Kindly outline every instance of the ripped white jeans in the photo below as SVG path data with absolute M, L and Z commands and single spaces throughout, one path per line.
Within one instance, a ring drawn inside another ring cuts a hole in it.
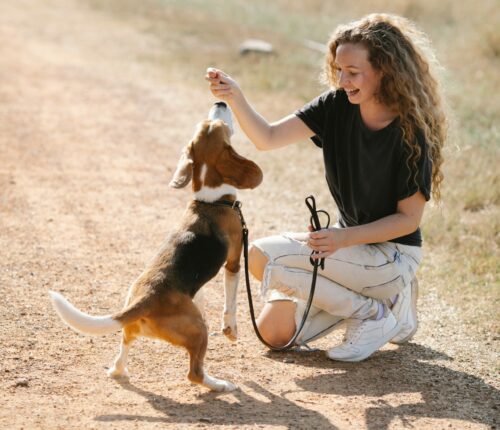
M 353 246 L 341 249 L 326 258 L 324 270 L 319 269 L 314 297 L 308 319 L 308 324 L 304 328 L 300 336 L 301 344 L 320 337 L 331 331 L 341 320 L 349 318 L 367 319 L 377 314 L 379 302 L 387 302 L 409 284 L 414 277 L 422 257 L 421 247 L 398 244 L 393 242 L 384 242 L 375 244 Z M 265 268 L 262 284 L 262 293 L 267 301 L 286 300 L 295 301 L 297 310 L 295 319 L 297 327 L 302 319 L 305 302 L 308 298 L 312 279 L 312 266 L 309 260 L 311 249 L 292 232 L 256 240 L 252 244 L 263 252 L 269 261 Z

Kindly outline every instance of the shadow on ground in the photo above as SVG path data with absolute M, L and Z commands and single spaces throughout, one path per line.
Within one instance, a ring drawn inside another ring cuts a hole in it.
M 301 391 L 345 397 L 363 396 L 376 398 L 366 410 L 365 420 L 367 429 L 386 429 L 396 417 L 411 428 L 411 421 L 421 418 L 461 420 L 477 424 L 484 424 L 496 429 L 498 425 L 497 413 L 500 398 L 499 391 L 478 378 L 463 372 L 455 371 L 427 361 L 452 360 L 449 356 L 424 346 L 410 343 L 395 350 L 378 352 L 369 360 L 359 363 L 341 363 L 328 360 L 322 351 L 310 352 L 267 353 L 268 359 L 282 361 L 286 357 L 295 364 L 333 370 L 316 376 L 294 380 Z M 287 398 L 291 391 L 276 396 L 254 382 L 248 382 L 244 385 L 265 398 L 261 401 L 246 393 L 244 389 L 233 392 L 230 403 L 225 395 L 210 392 L 202 393 L 197 397 L 202 403 L 194 405 L 190 403 L 183 404 L 140 388 L 122 379 L 119 384 L 125 389 L 144 397 L 163 417 L 120 414 L 97 416 L 96 420 L 106 422 L 122 420 L 169 423 L 207 423 L 221 425 L 287 425 L 291 428 L 300 428 L 306 421 L 309 428 L 334 428 L 328 419 L 319 413 L 302 407 Z M 403 393 L 419 393 L 422 399 L 417 403 L 393 405 L 383 398 L 386 394 L 399 394 L 404 398 Z M 282 413 L 277 416 L 278 409 Z
M 178 423 L 190 424 L 203 423 L 221 425 L 287 425 L 292 428 L 302 428 L 301 422 L 307 422 L 310 428 L 335 429 L 326 417 L 316 412 L 303 408 L 282 396 L 276 396 L 254 382 L 248 382 L 244 385 L 265 398 L 262 402 L 246 393 L 244 389 L 240 389 L 231 393 L 231 401 L 235 398 L 237 402 L 230 402 L 226 400 L 227 394 L 208 392 L 201 393 L 197 398 L 202 403 L 180 403 L 166 397 L 145 390 L 133 385 L 128 380 L 116 380 L 123 388 L 145 398 L 152 407 L 164 415 L 163 417 L 122 414 L 104 415 L 96 417 L 96 421 L 107 422 L 123 421 L 156 422 L 167 424 Z
M 421 345 L 410 343 L 395 350 L 378 352 L 370 359 L 360 363 L 347 363 L 333 362 L 325 357 L 323 352 L 312 353 L 309 357 L 298 354 L 294 354 L 294 361 L 299 364 L 335 369 L 333 372 L 296 380 L 297 386 L 305 391 L 346 397 L 357 396 L 373 397 L 379 399 L 366 409 L 365 422 L 368 429 L 386 429 L 394 418 L 398 418 L 404 423 L 411 427 L 407 419 L 424 418 L 462 420 L 477 424 L 481 423 L 494 428 L 498 428 L 498 408 L 500 404 L 499 390 L 480 379 L 464 372 L 456 371 L 428 361 L 453 361 L 452 357 Z M 421 396 L 421 402 L 394 406 L 382 398 L 386 395 L 399 393 L 404 402 L 404 393 L 415 393 Z M 270 358 L 275 354 L 269 353 Z

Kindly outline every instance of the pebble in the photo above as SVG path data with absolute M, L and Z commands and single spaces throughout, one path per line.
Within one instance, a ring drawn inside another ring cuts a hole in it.
M 275 52 L 273 46 L 269 43 L 265 41 L 256 39 L 248 39 L 241 44 L 239 48 L 239 52 L 242 56 L 252 52 L 263 54 L 271 54 Z
M 29 380 L 25 378 L 19 378 L 21 379 L 17 379 L 14 384 L 15 387 L 28 387 L 29 384 Z
M 200 418 L 199 421 L 202 422 L 210 423 L 211 421 L 211 419 L 209 418 Z

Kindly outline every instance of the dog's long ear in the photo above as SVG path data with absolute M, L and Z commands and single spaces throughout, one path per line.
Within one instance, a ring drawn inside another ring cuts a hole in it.
M 255 188 L 262 182 L 263 174 L 260 168 L 253 162 L 237 154 L 231 146 L 227 146 L 217 160 L 215 167 L 224 179 L 225 183 L 232 185 L 239 189 Z
M 170 187 L 175 188 L 183 188 L 191 181 L 193 172 L 192 146 L 191 143 L 183 150 L 175 172 L 173 178 L 169 184 Z

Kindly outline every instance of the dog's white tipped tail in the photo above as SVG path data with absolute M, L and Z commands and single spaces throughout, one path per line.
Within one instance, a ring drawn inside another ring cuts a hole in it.
M 84 334 L 99 335 L 115 332 L 122 329 L 122 324 L 114 319 L 113 319 L 111 315 L 95 317 L 82 312 L 76 308 L 70 303 L 60 294 L 56 292 L 49 291 L 52 303 L 56 311 L 63 321 L 70 327 L 79 332 Z

